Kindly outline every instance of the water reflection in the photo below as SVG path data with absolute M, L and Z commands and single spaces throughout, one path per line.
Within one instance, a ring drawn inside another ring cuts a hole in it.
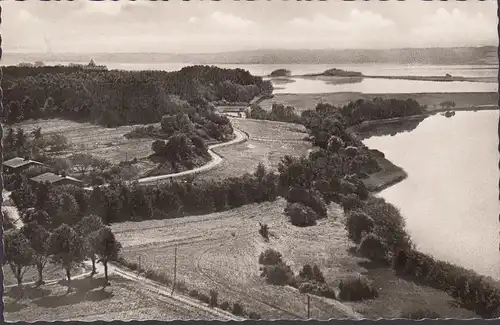
M 496 278 L 500 278 L 500 262 L 498 224 L 500 205 L 498 198 L 499 160 L 497 131 L 498 123 L 498 111 L 481 111 L 477 112 L 458 112 L 451 118 L 435 115 L 422 121 L 414 131 L 401 133 L 394 136 L 378 136 L 363 140 L 367 146 L 382 151 L 389 160 L 406 170 L 409 178 L 383 191 L 379 195 L 400 208 L 406 220 L 408 231 L 420 250 L 433 255 L 439 258 Z
M 280 84 L 278 88 L 273 93 L 292 94 L 322 93 L 343 92 L 355 92 L 375 94 L 394 93 L 452 93 L 475 92 L 497 92 L 499 86 L 495 83 L 479 82 L 446 82 L 411 80 L 389 79 L 375 79 L 365 78 L 356 83 L 328 83 L 322 80 L 301 78 L 289 78 L 296 81 L 292 83 Z

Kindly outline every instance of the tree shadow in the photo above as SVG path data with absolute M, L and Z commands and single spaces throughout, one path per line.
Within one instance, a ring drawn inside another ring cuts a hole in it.
M 16 299 L 16 301 L 9 302 L 5 302 L 4 307 L 4 312 L 7 313 L 13 313 L 18 312 L 27 307 L 28 305 L 23 303 L 19 303 Z
M 85 301 L 99 301 L 110 298 L 114 295 L 110 292 L 106 292 L 103 287 L 104 282 L 104 278 L 82 278 L 71 281 L 71 291 L 69 291 L 65 294 L 56 296 L 48 296 L 33 301 L 33 303 L 40 307 L 51 308 L 72 305 Z M 58 281 L 60 285 L 67 285 L 67 280 Z M 97 288 L 101 290 L 93 290 Z
M 44 297 L 50 294 L 50 290 L 37 286 L 32 287 L 30 286 L 26 286 L 22 288 L 17 287 L 13 287 L 5 293 L 5 296 L 7 296 L 17 300 L 22 299 L 35 299 L 39 298 Z
M 351 247 L 347 249 L 348 254 L 355 257 L 358 257 L 357 251 L 357 247 L 355 246 L 351 246 Z
M 89 292 L 86 297 L 85 300 L 88 301 L 96 302 L 112 298 L 114 296 L 112 292 L 106 291 L 103 289 L 99 290 L 97 290 Z
M 71 283 L 71 287 L 72 289 L 77 291 L 78 292 L 87 292 L 99 287 L 103 286 L 105 281 L 104 278 L 86 277 L 85 278 L 81 278 L 73 280 L 72 278 Z M 63 286 L 67 286 L 68 284 L 67 280 L 63 279 L 57 283 Z

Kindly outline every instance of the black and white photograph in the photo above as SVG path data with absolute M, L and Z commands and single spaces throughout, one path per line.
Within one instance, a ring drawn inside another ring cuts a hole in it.
M 496 0 L 440 1 L 350 1 L 220 0 L 23 1 L 1 0 L 0 169 L 3 301 L 0 322 L 83 321 L 267 320 L 489 319 L 500 318 L 500 218 L 498 4 Z

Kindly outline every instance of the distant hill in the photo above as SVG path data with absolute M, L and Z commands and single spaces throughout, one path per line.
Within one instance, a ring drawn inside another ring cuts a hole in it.
M 128 62 L 141 63 L 164 62 L 183 62 L 201 64 L 320 64 L 345 64 L 366 63 L 411 64 L 456 65 L 460 64 L 477 65 L 498 64 L 498 51 L 496 46 L 486 46 L 484 47 L 432 48 L 415 49 L 417 48 L 372 50 L 336 50 L 332 49 L 316 50 L 295 50 L 271 49 L 217 53 L 185 54 L 155 53 L 104 53 L 60 54 L 23 54 L 19 53 L 13 54 L 5 53 L 4 60 L 21 58 L 25 61 L 33 60 L 62 61 L 87 61 L 90 56 L 98 62 Z

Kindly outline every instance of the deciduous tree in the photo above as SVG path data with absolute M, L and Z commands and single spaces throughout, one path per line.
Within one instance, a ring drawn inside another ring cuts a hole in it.
M 19 229 L 10 229 L 4 233 L 4 263 L 9 264 L 16 279 L 19 287 L 22 285 L 22 279 L 24 274 L 29 266 L 33 265 L 33 261 L 34 252 L 30 246 L 28 240 Z
M 96 252 L 100 262 L 103 264 L 105 273 L 105 280 L 104 287 L 109 283 L 108 272 L 108 261 L 116 260 L 119 254 L 122 247 L 120 243 L 116 239 L 113 233 L 109 227 L 105 227 L 93 232 L 90 236 L 93 249 Z
M 85 257 L 84 250 L 84 243 L 82 238 L 78 232 L 66 224 L 61 224 L 51 235 L 49 241 L 49 251 L 52 256 L 54 262 L 62 266 L 65 271 L 68 282 L 68 291 L 71 291 L 71 270 L 79 263 L 83 261 Z

